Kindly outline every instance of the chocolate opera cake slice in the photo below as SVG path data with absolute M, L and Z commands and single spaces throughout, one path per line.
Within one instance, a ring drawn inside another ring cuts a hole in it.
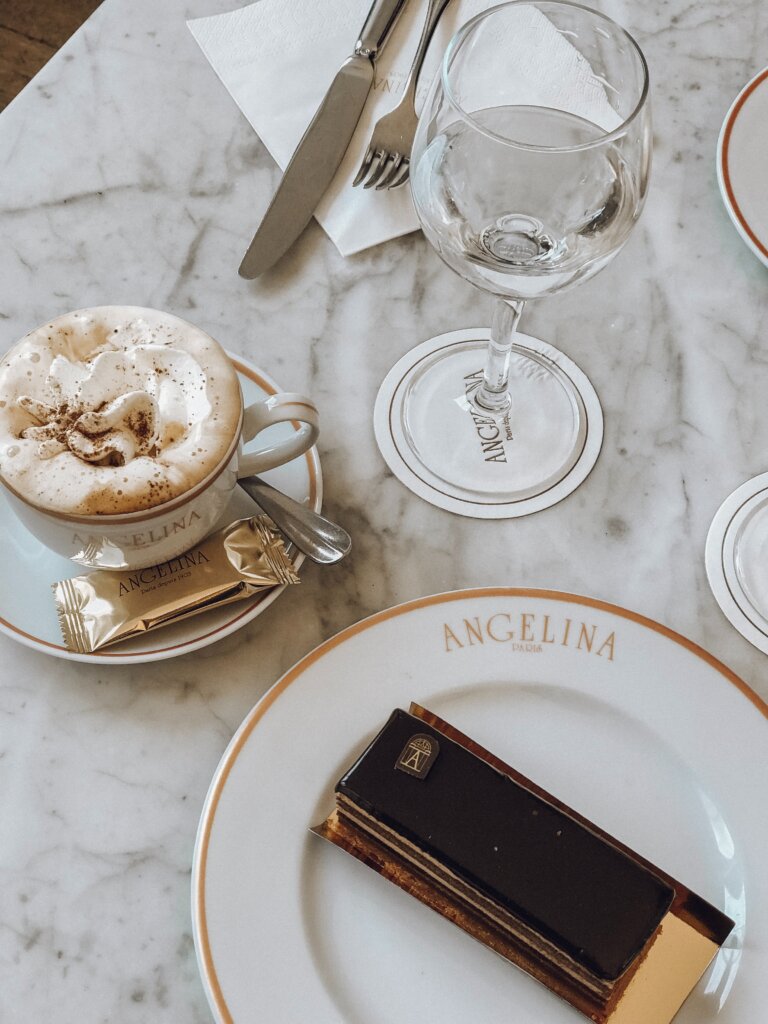
M 314 831 L 352 854 L 549 987 L 598 1024 L 669 1024 L 734 926 L 729 918 L 431 713 L 413 704 L 410 713 L 395 709 L 384 728 L 336 786 L 336 810 Z

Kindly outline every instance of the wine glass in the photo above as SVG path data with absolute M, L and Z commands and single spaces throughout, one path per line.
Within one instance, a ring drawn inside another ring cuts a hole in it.
M 516 333 L 525 302 L 568 288 L 598 272 L 621 250 L 640 214 L 647 189 L 652 154 L 647 62 L 628 32 L 600 13 L 568 2 L 515 0 L 486 11 L 465 24 L 450 42 L 421 114 L 411 158 L 412 195 L 425 235 L 445 263 L 463 278 L 497 298 L 490 331 L 462 332 L 425 343 L 398 364 L 385 382 L 393 446 L 412 474 L 437 496 L 435 504 L 488 517 L 524 514 L 563 498 L 589 471 L 600 449 L 591 437 L 592 461 L 576 482 L 564 483 L 584 454 L 590 427 L 588 409 L 591 396 L 601 439 L 602 415 L 590 383 L 573 363 L 551 346 Z

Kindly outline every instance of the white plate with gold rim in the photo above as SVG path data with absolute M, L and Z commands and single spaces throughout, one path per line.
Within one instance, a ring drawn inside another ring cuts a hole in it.
M 718 141 L 717 162 L 718 181 L 727 210 L 739 233 L 750 249 L 764 264 L 768 265 L 768 131 L 768 67 L 747 83 L 734 101 L 725 118 Z
M 12 511 L 0 487 L 0 563 L 4 567 L 0 576 L 0 631 L 15 640 L 49 655 L 84 662 L 110 664 L 133 664 L 175 657 L 207 646 L 241 628 L 267 608 L 284 591 L 284 587 L 275 588 L 262 595 L 209 612 L 94 654 L 78 654 L 68 651 L 63 645 L 50 587 L 53 583 L 77 574 L 78 566 L 46 548 L 28 532 Z M 264 474 L 264 479 L 319 512 L 322 504 L 322 477 L 317 449 L 312 447 L 304 456 Z M 243 358 L 230 354 L 238 372 L 246 405 L 281 390 L 268 375 Z M 253 513 L 255 506 L 240 488 L 236 488 L 232 498 L 220 521 L 221 526 Z M 290 424 L 276 424 L 263 433 L 262 438 L 278 441 L 293 429 Z M 304 556 L 297 552 L 294 560 L 297 567 L 304 561 Z
M 574 1024 L 585 1019 L 540 986 L 370 870 L 308 832 L 332 808 L 334 784 L 395 708 L 414 700 L 428 707 L 720 907 L 736 921 L 735 929 L 674 1024 L 745 1024 L 764 1015 L 764 967 L 768 957 L 768 881 L 763 862 L 768 843 L 767 707 L 742 681 L 702 649 L 657 623 L 603 602 L 555 592 L 496 588 L 437 595 L 401 605 L 356 624 L 320 646 L 282 677 L 245 719 L 219 765 L 206 800 L 196 842 L 192 885 L 193 923 L 199 965 L 215 1020 L 232 1024 L 260 1021 L 284 1024 L 475 1024 Z

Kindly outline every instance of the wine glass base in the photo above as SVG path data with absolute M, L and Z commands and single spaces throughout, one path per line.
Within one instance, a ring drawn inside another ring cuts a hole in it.
M 768 473 L 764 473 L 742 485 L 725 500 L 713 519 L 707 537 L 705 558 L 707 574 L 712 591 L 722 611 L 739 633 L 762 652 L 768 653 L 768 541 Z
M 518 334 L 512 352 L 510 372 L 511 408 L 500 414 L 487 413 L 475 406 L 473 396 L 482 381 L 489 329 L 469 329 L 448 333 L 428 340 L 405 355 L 389 372 L 378 393 L 373 418 L 378 445 L 392 472 L 414 493 L 436 506 L 469 517 L 489 519 L 514 518 L 545 509 L 565 498 L 585 479 L 595 464 L 602 444 L 603 420 L 599 401 L 590 381 L 576 365 L 555 348 L 527 335 Z

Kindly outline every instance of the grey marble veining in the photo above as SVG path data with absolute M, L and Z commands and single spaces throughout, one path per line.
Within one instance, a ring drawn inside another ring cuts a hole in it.
M 327 511 L 353 531 L 356 546 L 349 560 L 336 568 L 306 567 L 304 581 L 246 629 L 198 654 L 145 667 L 103 668 L 67 664 L 0 640 L 0 1021 L 189 1024 L 211 1020 L 195 968 L 188 907 L 191 856 L 197 820 L 210 777 L 230 736 L 251 705 L 284 670 L 321 640 L 372 611 L 431 592 L 486 583 L 550 587 L 604 598 L 657 619 L 704 645 L 768 698 L 765 662 L 724 620 L 707 587 L 702 554 L 708 525 L 721 500 L 740 482 L 768 468 L 767 272 L 748 252 L 728 220 L 717 191 L 713 159 L 720 122 L 738 89 L 762 66 L 768 9 L 760 0 L 656 0 L 648 5 L 606 0 L 599 6 L 635 32 L 650 61 L 655 107 L 655 168 L 647 212 L 624 253 L 592 282 L 529 310 L 522 328 L 560 346 L 591 375 L 607 416 L 604 449 L 589 480 L 561 505 L 524 520 L 486 523 L 454 517 L 417 500 L 387 472 L 375 446 L 371 418 L 375 393 L 388 368 L 405 351 L 432 333 L 488 322 L 489 303 L 444 268 L 418 234 L 343 261 L 315 224 L 284 263 L 257 282 L 244 283 L 235 271 L 278 176 L 273 163 L 207 65 L 185 27 L 185 18 L 226 10 L 232 0 L 109 0 L 0 117 L 0 349 L 40 322 L 72 308 L 108 302 L 154 305 L 195 321 L 230 348 L 253 358 L 288 388 L 311 392 L 320 406 Z

